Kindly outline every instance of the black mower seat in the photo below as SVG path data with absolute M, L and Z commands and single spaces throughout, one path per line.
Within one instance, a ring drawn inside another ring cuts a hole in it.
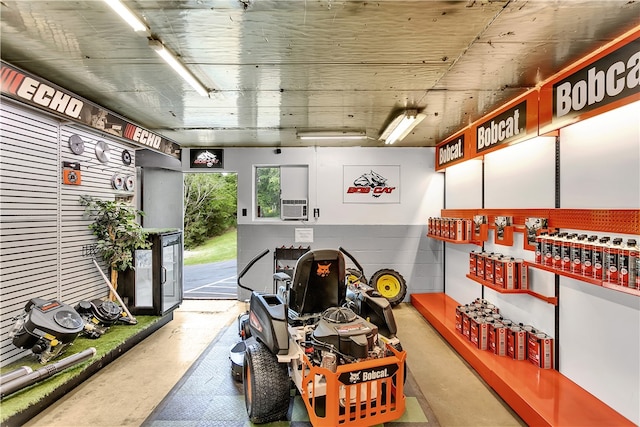
M 296 263 L 289 293 L 289 309 L 293 311 L 299 316 L 310 314 L 321 313 L 328 308 L 342 305 L 346 298 L 345 267 L 344 255 L 339 250 L 329 249 L 318 249 L 305 253 Z

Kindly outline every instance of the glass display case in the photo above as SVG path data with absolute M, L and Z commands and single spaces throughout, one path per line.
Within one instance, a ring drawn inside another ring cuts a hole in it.
M 178 307 L 182 303 L 183 289 L 183 255 L 182 232 L 178 230 L 145 230 L 148 234 L 148 241 L 152 244 L 149 249 L 136 250 L 134 256 L 135 269 L 124 272 L 119 275 L 119 289 L 125 302 L 133 315 L 162 315 Z

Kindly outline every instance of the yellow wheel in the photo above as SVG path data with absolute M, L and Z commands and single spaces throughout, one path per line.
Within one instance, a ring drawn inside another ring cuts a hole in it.
M 393 307 L 401 302 L 402 302 L 406 295 L 407 291 L 406 281 L 400 273 L 391 269 L 381 269 L 372 275 L 369 284 L 372 287 L 382 296 L 388 300 Z

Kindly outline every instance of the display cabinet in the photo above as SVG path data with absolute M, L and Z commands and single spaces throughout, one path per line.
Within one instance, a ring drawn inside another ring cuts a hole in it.
M 150 249 L 140 249 L 135 251 L 134 258 L 135 269 L 127 271 L 119 275 L 119 289 L 122 289 L 122 296 L 132 314 L 145 315 L 163 315 L 175 309 L 181 304 L 183 296 L 183 249 L 182 232 L 178 230 L 154 230 L 145 230 L 148 234 L 148 240 L 151 244 Z

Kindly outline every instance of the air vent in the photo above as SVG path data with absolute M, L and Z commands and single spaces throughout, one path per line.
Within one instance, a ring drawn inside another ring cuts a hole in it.
M 307 219 L 307 199 L 282 199 L 281 202 L 281 219 L 286 220 L 298 220 Z

